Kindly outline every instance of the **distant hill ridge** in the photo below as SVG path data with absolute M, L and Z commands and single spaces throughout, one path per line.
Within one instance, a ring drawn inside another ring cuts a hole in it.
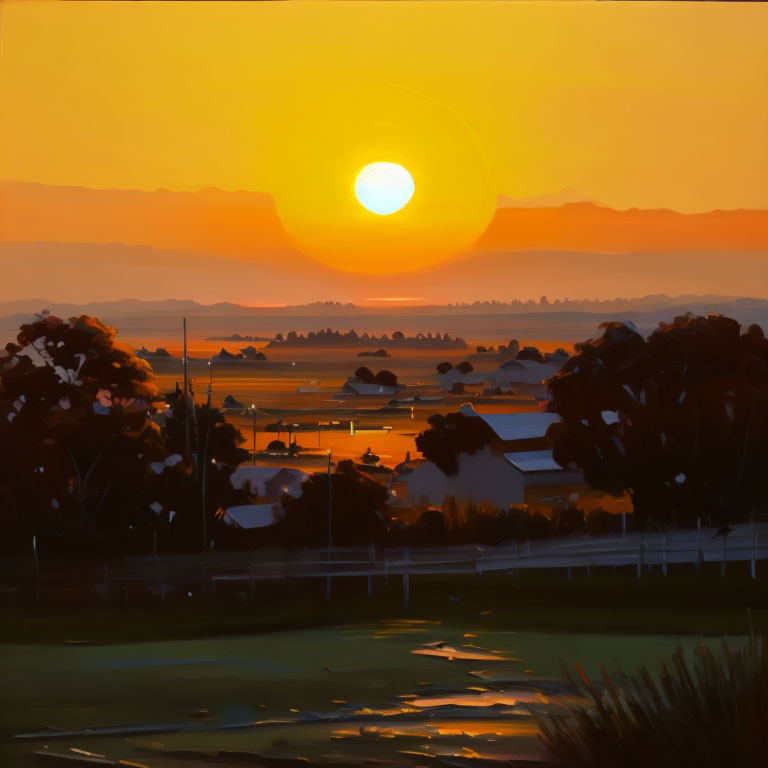
M 272 197 L 265 193 L 206 188 L 196 192 L 95 189 L 71 186 L 56 186 L 17 181 L 1 181 L 0 186 L 0 208 L 3 212 L 0 242 L 119 243 L 218 255 L 238 259 L 258 257 L 264 263 L 283 264 L 305 260 L 282 226 Z M 502 197 L 493 219 L 477 243 L 477 248 L 495 250 L 565 250 L 598 253 L 623 253 L 652 250 L 768 250 L 768 210 L 739 210 L 686 214 L 668 210 L 617 210 L 589 201 L 579 200 L 579 194 L 565 190 L 554 195 L 518 201 Z

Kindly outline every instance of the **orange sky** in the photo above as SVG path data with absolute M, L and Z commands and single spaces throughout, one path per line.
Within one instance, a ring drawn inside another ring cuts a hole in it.
M 614 208 L 668 208 L 689 213 L 714 209 L 768 208 L 768 46 L 768 5 L 729 3 L 179 3 L 5 3 L 0 28 L 0 113 L 13 118 L 0 121 L 0 178 L 116 189 L 196 189 L 204 186 L 261 191 L 273 197 L 281 224 L 275 232 L 267 214 L 252 218 L 253 237 L 275 257 L 286 237 L 308 255 L 334 268 L 396 271 L 428 265 L 466 251 L 492 220 L 497 194 L 524 198 L 571 187 Z M 404 164 L 416 179 L 413 201 L 393 217 L 376 217 L 355 201 L 351 186 L 360 167 L 382 159 Z M 232 213 L 223 212 L 214 228 L 226 250 Z M 482 241 L 493 247 L 491 231 Z

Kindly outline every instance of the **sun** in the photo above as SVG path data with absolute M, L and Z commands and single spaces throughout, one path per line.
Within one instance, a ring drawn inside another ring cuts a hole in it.
M 450 109 L 421 92 L 384 84 L 351 93 L 325 94 L 297 120 L 287 125 L 276 166 L 280 171 L 269 180 L 279 219 L 295 245 L 306 255 L 334 269 L 355 273 L 394 274 L 427 268 L 469 250 L 491 221 L 497 206 L 497 191 L 483 144 L 475 131 Z
M 403 208 L 411 199 L 415 190 L 415 185 L 412 177 L 408 170 L 401 165 L 389 162 L 377 162 L 366 165 L 359 173 L 355 182 L 355 194 L 361 205 L 374 214 L 385 216 L 395 213 Z

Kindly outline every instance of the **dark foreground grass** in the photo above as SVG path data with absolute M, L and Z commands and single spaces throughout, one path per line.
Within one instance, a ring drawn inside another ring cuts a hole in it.
M 656 572 L 637 579 L 633 569 L 597 573 L 589 580 L 581 573 L 569 581 L 563 571 L 546 571 L 517 575 L 487 574 L 482 578 L 475 576 L 418 576 L 410 578 L 410 603 L 407 611 L 403 605 L 403 585 L 400 577 L 375 582 L 373 599 L 368 600 L 365 578 L 334 581 L 332 601 L 325 602 L 325 581 L 298 581 L 259 587 L 254 602 L 243 602 L 245 595 L 220 591 L 215 600 L 200 596 L 172 596 L 162 605 L 144 595 L 124 596 L 115 603 L 67 608 L 44 600 L 34 609 L 18 603 L 0 613 L 0 643 L 57 643 L 69 641 L 128 642 L 252 633 L 406 618 L 431 620 L 472 630 L 494 629 L 563 632 L 693 634 L 747 634 L 750 618 L 754 632 L 768 634 L 768 593 L 763 580 L 752 580 L 746 570 L 733 566 L 724 580 L 716 568 L 704 568 L 701 573 L 671 569 L 668 579 Z
M 542 740 L 550 755 L 564 768 L 592 768 L 596 766 L 622 766 L 626 768 L 755 768 L 768 765 L 768 644 L 759 642 L 753 634 L 746 647 L 733 649 L 723 640 L 719 652 L 703 643 L 688 658 L 681 647 L 656 675 L 641 666 L 635 674 L 615 679 L 602 667 L 602 681 L 592 682 L 578 666 L 579 682 L 571 681 L 577 699 L 537 716 Z

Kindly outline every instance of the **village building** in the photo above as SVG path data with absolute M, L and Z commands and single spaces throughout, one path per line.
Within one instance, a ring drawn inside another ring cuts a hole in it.
M 486 376 L 487 381 L 496 386 L 507 388 L 514 384 L 540 384 L 545 380 L 555 375 L 560 369 L 564 361 L 560 359 L 550 359 L 543 363 L 535 360 L 525 359 L 513 359 L 507 361 Z
M 220 518 L 224 523 L 236 529 L 251 530 L 268 527 L 275 524 L 278 520 L 281 512 L 280 504 L 253 504 L 233 506 L 221 511 Z
M 306 472 L 293 468 L 270 466 L 240 465 L 233 473 L 230 479 L 234 488 L 246 491 L 262 500 L 267 500 L 273 503 L 278 502 L 282 495 L 286 494 L 298 498 L 302 493 L 301 484 L 310 476 Z
M 585 484 L 581 470 L 561 467 L 553 458 L 551 441 L 546 436 L 547 428 L 559 418 L 557 414 L 540 412 L 481 414 L 470 404 L 463 404 L 460 410 L 463 415 L 482 419 L 491 429 L 494 436 L 490 443 L 474 454 L 461 453 L 458 457 L 459 470 L 453 475 L 447 475 L 432 461 L 410 462 L 407 472 L 398 475 L 397 482 L 406 484 L 412 504 L 424 503 L 439 507 L 447 496 L 453 496 L 459 501 L 487 502 L 500 509 L 525 504 L 544 512 L 573 503 L 588 509 L 598 506 L 614 508 L 615 500 L 602 494 L 597 494 Z
M 404 385 L 399 384 L 391 386 L 376 384 L 378 383 L 368 383 L 350 380 L 345 383 L 342 389 L 342 393 L 351 395 L 366 396 L 393 396 L 403 389 Z

